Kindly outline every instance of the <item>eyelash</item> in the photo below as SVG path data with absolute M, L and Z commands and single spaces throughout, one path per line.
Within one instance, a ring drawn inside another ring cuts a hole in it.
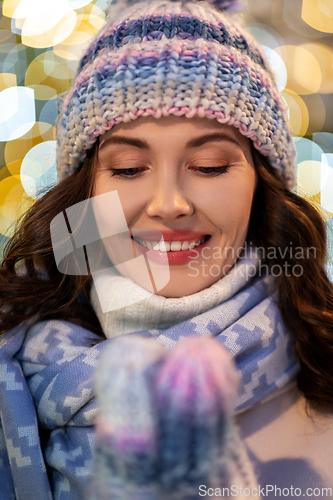
M 111 169 L 112 177 L 116 177 L 126 179 L 137 178 L 142 173 L 146 170 L 146 168 L 142 169 L 138 168 L 128 168 L 126 169 Z M 222 174 L 226 173 L 229 169 L 231 165 L 222 165 L 224 166 L 210 167 L 190 167 L 190 169 L 198 171 L 205 176 L 215 177 Z M 132 175 L 126 175 L 127 172 L 133 174 L 133 171 L 137 171 Z

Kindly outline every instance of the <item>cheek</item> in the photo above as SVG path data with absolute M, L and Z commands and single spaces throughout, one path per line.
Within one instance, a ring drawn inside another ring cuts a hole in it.
M 251 211 L 253 197 L 256 185 L 256 175 L 254 171 L 250 171 L 247 175 L 236 176 L 233 180 L 231 177 L 223 182 L 216 183 L 213 189 L 210 193 L 208 205 L 206 201 L 206 209 L 210 214 L 211 220 L 216 226 L 221 228 L 226 233 L 235 233 L 235 231 L 244 231 L 247 227 Z
M 139 190 L 136 182 L 124 181 L 114 178 L 108 173 L 102 173 L 96 177 L 93 193 L 93 196 L 97 196 L 112 191 L 117 191 L 123 212 L 128 226 L 131 226 L 144 209 L 147 197 L 147 188 L 140 186 Z M 110 218 L 110 213 L 106 211 L 103 215 L 103 219 L 106 221 Z M 151 192 L 148 188 L 148 194 Z
M 93 196 L 98 196 L 98 195 L 106 193 L 115 189 L 113 180 L 110 173 L 106 172 L 101 172 L 97 171 L 96 173 L 95 180 L 93 188 Z

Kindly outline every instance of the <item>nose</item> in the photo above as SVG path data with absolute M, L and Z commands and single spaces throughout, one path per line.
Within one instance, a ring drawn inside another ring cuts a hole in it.
M 193 203 L 185 196 L 184 190 L 176 179 L 168 179 L 161 177 L 154 186 L 153 195 L 146 207 L 146 212 L 149 217 L 158 217 L 164 220 L 169 221 L 177 219 L 184 216 L 192 215 L 194 211 Z

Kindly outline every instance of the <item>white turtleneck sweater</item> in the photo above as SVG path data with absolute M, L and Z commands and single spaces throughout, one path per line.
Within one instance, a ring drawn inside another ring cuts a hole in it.
M 91 302 L 107 338 L 111 338 L 126 333 L 168 328 L 200 314 L 226 301 L 247 285 L 259 263 L 259 255 L 252 249 L 245 257 L 237 261 L 231 270 L 223 277 L 209 287 L 194 294 L 178 298 L 168 298 L 151 293 L 130 279 L 107 269 L 95 274 L 90 296 Z

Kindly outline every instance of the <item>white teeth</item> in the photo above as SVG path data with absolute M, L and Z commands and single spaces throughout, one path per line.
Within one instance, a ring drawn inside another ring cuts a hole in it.
M 182 245 L 180 241 L 175 241 L 171 243 L 171 251 L 180 251 L 182 249 Z
M 167 252 L 171 250 L 170 249 L 171 246 L 169 242 L 166 242 L 164 241 L 159 243 L 159 250 L 163 252 Z
M 150 250 L 166 252 L 173 251 L 178 251 L 192 249 L 200 245 L 204 242 L 205 238 L 204 237 L 199 240 L 191 241 L 176 241 L 170 242 L 164 241 L 159 243 L 155 241 L 149 241 L 141 239 L 142 238 L 138 239 L 138 242 Z

